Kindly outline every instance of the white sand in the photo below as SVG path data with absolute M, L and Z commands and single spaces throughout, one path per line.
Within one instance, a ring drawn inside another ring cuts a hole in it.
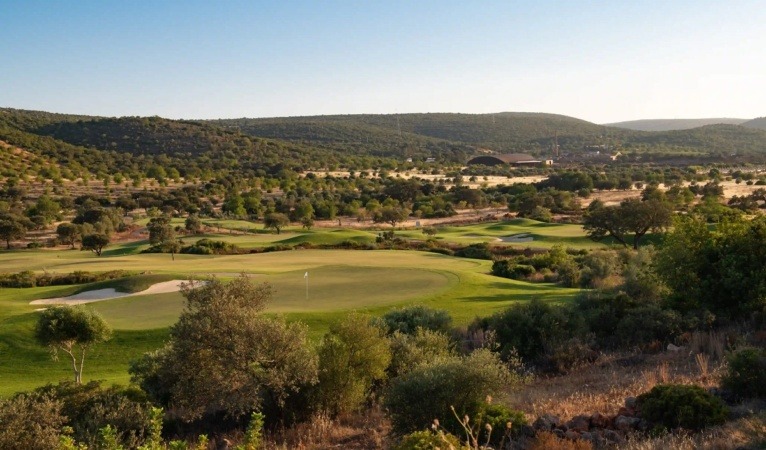
M 143 291 L 132 293 L 117 292 L 114 288 L 101 289 L 82 292 L 68 297 L 50 298 L 31 301 L 30 304 L 35 305 L 76 305 L 133 296 L 175 292 L 179 291 L 182 284 L 191 282 L 188 280 L 172 280 L 155 284 Z

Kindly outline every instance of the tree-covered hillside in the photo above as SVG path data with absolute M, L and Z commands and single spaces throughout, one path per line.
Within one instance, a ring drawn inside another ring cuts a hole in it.
M 701 119 L 652 119 L 628 121 L 605 124 L 606 126 L 615 127 L 639 131 L 662 131 L 683 130 L 701 127 L 706 125 L 723 124 L 740 125 L 747 121 L 747 119 L 727 118 L 705 118 Z
M 571 117 L 550 114 L 505 112 L 494 114 L 449 114 L 445 113 L 378 115 L 344 115 L 257 119 L 241 119 L 219 120 L 212 123 L 240 130 L 244 133 L 262 137 L 327 143 L 354 142 L 362 146 L 381 142 L 403 142 L 417 144 L 433 144 L 435 139 L 487 148 L 500 152 L 541 150 L 546 151 L 552 145 L 554 138 L 558 134 L 560 144 L 573 147 L 598 144 L 605 133 L 623 135 L 628 134 L 621 130 L 608 130 L 604 127 Z
M 740 124 L 744 127 L 753 128 L 757 128 L 766 130 L 766 117 L 761 117 Z

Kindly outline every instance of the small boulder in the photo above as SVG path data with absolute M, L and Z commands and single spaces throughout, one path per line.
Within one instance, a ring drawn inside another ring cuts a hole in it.
M 565 432 L 565 435 L 566 439 L 572 440 L 576 440 L 580 439 L 580 433 L 577 432 L 573 430 L 568 430 L 570 431 Z
M 597 412 L 590 416 L 590 426 L 593 428 L 599 428 L 603 429 L 610 428 L 612 424 L 610 417 Z
M 568 429 L 578 432 L 584 432 L 589 430 L 590 424 L 590 417 L 583 415 L 578 415 L 573 418 L 566 424 Z
M 559 417 L 550 414 L 546 414 L 536 419 L 532 426 L 536 430 L 551 431 L 562 423 Z
M 552 432 L 555 436 L 561 439 L 563 439 L 567 436 L 565 436 L 565 432 L 559 429 L 553 429 Z
M 622 431 L 631 431 L 635 429 L 641 419 L 634 417 L 620 415 L 615 418 L 614 423 L 616 429 Z
M 625 440 L 620 434 L 613 430 L 606 430 L 603 436 L 607 441 L 618 444 L 621 444 L 625 442 Z
M 637 405 L 637 401 L 636 397 L 627 397 L 625 400 L 624 404 L 626 408 L 635 409 Z

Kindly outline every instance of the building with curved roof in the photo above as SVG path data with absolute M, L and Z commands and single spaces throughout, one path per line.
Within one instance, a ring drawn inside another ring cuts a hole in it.
M 538 165 L 543 164 L 548 165 L 552 164 L 552 160 L 540 160 L 530 155 L 526 154 L 512 153 L 514 154 L 490 155 L 482 155 L 474 157 L 466 163 L 470 165 L 484 165 L 491 166 L 504 164 L 513 165 Z

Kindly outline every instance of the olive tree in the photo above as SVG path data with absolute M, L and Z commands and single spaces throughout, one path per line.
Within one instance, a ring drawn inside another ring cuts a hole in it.
M 131 367 L 132 379 L 159 401 L 174 405 L 182 419 L 193 420 L 208 414 L 222 414 L 236 418 L 268 408 L 281 413 L 287 399 L 317 381 L 317 357 L 307 339 L 307 327 L 300 323 L 286 323 L 282 318 L 265 317 L 262 313 L 273 292 L 268 284 L 254 284 L 244 275 L 227 284 L 217 279 L 203 283 L 195 283 L 184 286 L 181 291 L 186 300 L 185 309 L 171 331 L 171 340 L 162 351 L 146 355 Z
M 62 351 L 70 356 L 76 384 L 81 383 L 86 351 L 93 345 L 106 341 L 111 337 L 111 329 L 101 316 L 90 308 L 78 306 L 74 307 L 66 306 L 60 306 L 47 309 L 41 313 L 35 328 L 35 337 L 39 344 L 49 347 L 54 359 L 57 359 L 58 352 Z
M 264 228 L 269 229 L 275 229 L 278 235 L 282 229 L 289 224 L 289 219 L 287 215 L 280 213 L 273 213 L 267 214 L 264 218 Z
M 83 235 L 81 243 L 83 249 L 93 251 L 97 256 L 101 256 L 103 249 L 110 243 L 110 238 L 105 234 L 96 233 L 92 234 Z
M 347 316 L 344 320 L 333 323 L 329 331 L 323 338 L 319 351 L 319 403 L 321 408 L 333 415 L 349 412 L 357 408 L 367 397 L 374 383 L 385 378 L 387 369 L 391 361 L 391 350 L 384 327 L 372 323 L 369 316 L 354 313 Z

